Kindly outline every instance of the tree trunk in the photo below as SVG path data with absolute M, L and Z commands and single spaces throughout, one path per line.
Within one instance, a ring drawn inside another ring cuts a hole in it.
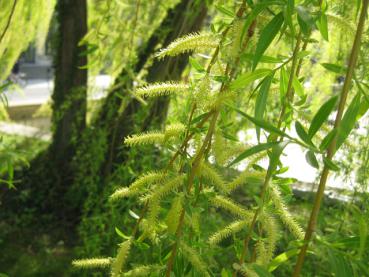
M 87 65 L 87 56 L 83 54 L 86 50 L 86 46 L 78 46 L 78 44 L 85 35 L 87 31 L 87 9 L 86 0 L 59 0 L 58 4 L 59 32 L 59 38 L 56 58 L 55 61 L 55 88 L 52 96 L 53 104 L 53 109 L 52 122 L 54 127 L 53 138 L 50 148 L 50 157 L 57 164 L 59 169 L 69 171 L 69 166 L 71 159 L 75 153 L 76 143 L 79 141 L 81 133 L 85 127 L 86 109 L 87 69 L 80 68 Z
M 58 26 L 57 50 L 54 59 L 55 74 L 52 110 L 52 129 L 53 133 L 51 145 L 30 162 L 30 168 L 25 168 L 19 173 L 22 183 L 19 187 L 27 197 L 13 196 L 3 198 L 8 200 L 6 205 L 16 212 L 25 213 L 29 211 L 37 215 L 38 222 L 42 222 L 43 216 L 49 221 L 52 217 L 61 225 L 71 221 L 75 216 L 75 211 L 67 203 L 66 194 L 75 178 L 72 162 L 76 154 L 82 133 L 86 125 L 86 111 L 87 69 L 82 69 L 87 63 L 87 56 L 82 54 L 87 50 L 85 46 L 77 45 L 87 32 L 87 5 L 86 0 L 58 0 L 56 9 Z

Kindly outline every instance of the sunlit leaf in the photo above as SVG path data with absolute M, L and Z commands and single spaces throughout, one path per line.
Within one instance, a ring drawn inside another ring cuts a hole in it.
M 253 63 L 253 69 L 255 69 L 261 57 L 274 39 L 278 33 L 282 25 L 284 20 L 283 13 L 279 13 L 267 24 L 261 32 L 256 48 Z

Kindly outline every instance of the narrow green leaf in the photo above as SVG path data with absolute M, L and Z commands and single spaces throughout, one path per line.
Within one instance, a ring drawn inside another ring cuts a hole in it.
M 269 46 L 278 33 L 282 25 L 284 20 L 283 14 L 282 12 L 278 14 L 265 26 L 265 27 L 261 32 L 256 48 L 253 63 L 253 69 L 255 69 L 261 57 Z
M 309 164 L 310 165 L 315 168 L 318 169 L 319 169 L 319 164 L 315 155 L 310 149 L 309 152 L 308 150 L 305 156 L 306 160 Z
M 283 104 L 283 100 L 285 97 L 287 92 L 288 82 L 288 75 L 284 67 L 281 67 L 280 72 L 280 99 Z
M 115 226 L 115 230 L 118 235 L 123 238 L 127 240 L 131 238 L 130 237 L 126 235 L 120 230 L 116 227 Z
M 262 151 L 267 150 L 274 146 L 278 144 L 278 142 L 269 142 L 267 143 L 262 143 L 252 147 L 243 152 L 228 165 L 229 166 L 231 166 L 253 155 Z
M 281 265 L 287 261 L 288 261 L 288 259 L 298 254 L 300 250 L 299 248 L 295 248 L 282 253 L 274 258 L 269 264 L 268 272 L 272 272 Z
M 252 266 L 254 270 L 257 274 L 260 277 L 274 277 L 269 271 L 262 266 L 257 264 L 253 264 Z
M 269 156 L 269 170 L 272 172 L 274 172 L 277 167 L 278 166 L 280 157 L 285 147 L 288 145 L 289 141 L 283 141 L 273 146 L 272 151 Z
M 311 31 L 314 26 L 314 21 L 308 9 L 303 6 L 299 5 L 295 7 L 298 15 L 298 22 L 300 27 L 302 31 L 305 35 L 309 35 Z
M 361 215 L 359 219 L 359 234 L 360 240 L 359 253 L 359 257 L 363 257 L 362 256 L 364 253 L 366 248 L 368 233 L 369 233 L 367 219 L 364 215 Z
M 272 133 L 285 137 L 292 139 L 292 137 L 287 134 L 271 124 L 263 120 L 256 119 L 238 109 L 230 105 L 226 105 L 231 108 L 237 112 L 241 115 L 249 120 L 256 125 L 265 130 L 271 133 Z
M 324 103 L 317 112 L 314 116 L 313 118 L 310 126 L 308 132 L 309 137 L 312 138 L 320 128 L 322 125 L 327 119 L 334 108 L 336 104 L 338 97 L 339 96 L 334 96 Z
M 296 32 L 295 29 L 293 22 L 293 15 L 295 7 L 294 6 L 294 0 L 287 0 L 287 3 L 285 13 L 285 20 L 287 24 L 291 31 L 291 34 L 293 37 Z
M 303 141 L 307 144 L 313 145 L 313 143 L 311 141 L 310 137 L 309 137 L 301 123 L 298 120 L 297 122 L 296 120 L 295 125 L 296 132 L 301 139 Z
M 342 66 L 330 63 L 322 63 L 321 65 L 326 69 L 335 73 L 340 74 L 344 73 L 345 71 L 345 70 Z
M 201 72 L 205 72 L 205 70 L 201 64 L 195 59 L 190 56 L 189 59 L 189 61 L 191 65 L 196 71 Z
M 328 22 L 327 17 L 325 13 L 324 13 L 320 15 L 319 19 L 316 23 L 319 30 L 323 38 L 327 41 L 329 40 L 328 29 Z
M 327 134 L 325 138 L 324 137 L 319 147 L 320 150 L 323 151 L 327 150 L 328 147 L 331 143 L 337 133 L 337 129 L 333 129 L 332 131 Z
M 328 167 L 327 168 L 333 171 L 338 171 L 340 170 L 339 166 L 332 161 L 328 159 L 325 156 L 323 159 L 324 164 Z
M 353 98 L 344 115 L 339 126 L 337 136 L 336 151 L 339 149 L 350 133 L 358 119 L 358 115 L 360 110 L 360 102 L 361 94 L 357 93 L 355 97 Z
M 295 75 L 294 77 L 293 75 L 293 79 L 292 84 L 295 91 L 297 95 L 301 98 L 304 96 L 304 89 L 300 82 Z
M 273 75 L 268 75 L 263 81 L 256 99 L 255 108 L 255 118 L 258 119 L 263 119 L 265 110 L 266 110 L 267 100 L 270 87 L 273 79 Z M 258 142 L 260 139 L 260 128 L 256 126 L 256 131 Z
M 231 89 L 238 89 L 246 87 L 248 85 L 254 81 L 262 78 L 266 76 L 271 73 L 271 70 L 269 69 L 257 69 L 257 70 L 250 72 L 249 72 L 242 74 L 236 79 L 231 83 Z
M 329 256 L 328 254 L 330 266 L 335 277 L 343 277 L 354 276 L 352 269 L 349 262 L 347 260 L 342 254 L 338 252 L 333 250 L 329 250 Z
M 232 18 L 236 17 L 235 16 L 234 12 L 230 10 L 225 8 L 225 7 L 218 5 L 216 5 L 215 8 L 220 12 L 223 14 Z

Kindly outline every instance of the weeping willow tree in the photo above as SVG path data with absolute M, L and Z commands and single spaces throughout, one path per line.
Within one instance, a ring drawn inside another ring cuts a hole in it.
M 9 74 L 13 66 L 18 59 L 21 53 L 26 50 L 30 43 L 36 41 L 37 46 L 42 47 L 48 32 L 50 20 L 53 13 L 56 0 L 43 0 L 37 1 L 16 0 L 12 1 L 1 1 L 0 6 L 0 81 L 3 81 Z
M 128 135 L 123 142 L 128 147 L 156 147 L 164 156 L 165 162 L 138 176 L 133 183 L 117 189 L 109 198 L 110 202 L 124 203 L 127 198 L 134 199 L 131 211 L 132 226 L 116 232 L 122 239 L 114 256 L 73 261 L 74 266 L 82 268 L 109 268 L 111 276 L 268 276 L 291 257 L 298 255 L 297 261 L 288 274 L 299 276 L 308 248 L 311 244 L 329 172 L 340 170 L 333 156 L 345 143 L 356 122 L 365 115 L 369 107 L 365 92 L 361 89 L 366 82 L 359 60 L 364 31 L 367 27 L 365 20 L 369 0 L 363 0 L 349 7 L 351 21 L 347 22 L 337 12 L 344 1 L 263 1 L 255 3 L 248 1 L 216 7 L 222 16 L 209 31 L 192 33 L 175 40 L 156 54 L 157 59 L 168 59 L 193 51 L 199 54 L 190 58 L 192 70 L 189 78 L 182 80 L 163 80 L 136 87 L 134 95 L 143 101 L 171 97 L 182 99 L 179 116 L 174 116 L 164 128 Z M 300 146 L 306 153 L 306 160 L 313 167 L 321 169 L 320 182 L 306 227 L 296 219 L 285 199 L 292 198 L 291 185 L 295 180 L 282 176 L 288 170 L 281 159 L 287 146 L 293 144 Z M 324 93 L 327 99 L 315 98 L 317 91 L 304 89 L 305 77 L 317 78 L 309 68 L 308 57 L 314 55 L 314 50 L 324 53 L 325 46 L 337 42 L 337 36 L 332 40 L 332 24 L 354 25 L 350 41 L 344 41 L 336 64 L 322 63 L 326 71 L 345 75 L 342 87 Z M 361 249 L 356 258 L 355 275 L 360 276 L 368 271 L 361 265 L 369 253 Z M 238 139 L 241 130 L 245 132 L 251 129 L 255 134 L 255 143 Z M 244 161 L 243 170 L 231 179 L 226 171 Z M 246 203 L 238 201 L 234 191 L 242 189 L 251 200 Z M 287 233 L 289 248 L 280 248 L 280 240 Z M 337 272 L 337 267 L 322 269 L 325 277 Z M 328 119 L 335 110 L 333 127 Z M 320 273 L 310 267 L 313 275 Z M 227 214 L 224 221 L 218 219 Z M 355 17 L 355 8 L 359 15 Z M 319 108 L 312 108 L 313 103 Z

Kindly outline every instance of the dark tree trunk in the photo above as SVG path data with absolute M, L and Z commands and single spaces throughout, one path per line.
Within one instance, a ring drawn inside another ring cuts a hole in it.
M 86 0 L 58 0 L 59 37 L 55 62 L 55 88 L 52 96 L 53 104 L 53 111 L 52 120 L 54 128 L 52 143 L 50 147 L 50 158 L 57 164 L 59 169 L 69 171 L 69 164 L 76 151 L 76 144 L 80 139 L 80 135 L 85 127 L 86 107 L 87 73 L 87 69 L 80 68 L 87 65 L 87 56 L 83 54 L 86 50 L 86 46 L 78 46 L 79 42 L 85 35 L 87 31 L 87 7 Z
M 87 57 L 83 54 L 86 50 L 85 46 L 77 45 L 87 32 L 87 5 L 86 0 L 58 0 L 56 11 L 57 15 L 58 31 L 57 50 L 54 59 L 55 74 L 54 89 L 52 96 L 53 103 L 52 126 L 53 135 L 51 145 L 30 162 L 30 168 L 25 168 L 17 176 L 22 179 L 22 183 L 19 187 L 27 197 L 5 196 L 7 206 L 16 212 L 22 214 L 28 211 L 37 215 L 37 221 L 42 224 L 43 217 L 49 222 L 51 218 L 63 225 L 76 217 L 76 211 L 68 203 L 66 195 L 75 178 L 75 173 L 72 162 L 78 149 L 82 132 L 85 128 L 87 77 L 87 69 L 80 69 L 87 64 Z

